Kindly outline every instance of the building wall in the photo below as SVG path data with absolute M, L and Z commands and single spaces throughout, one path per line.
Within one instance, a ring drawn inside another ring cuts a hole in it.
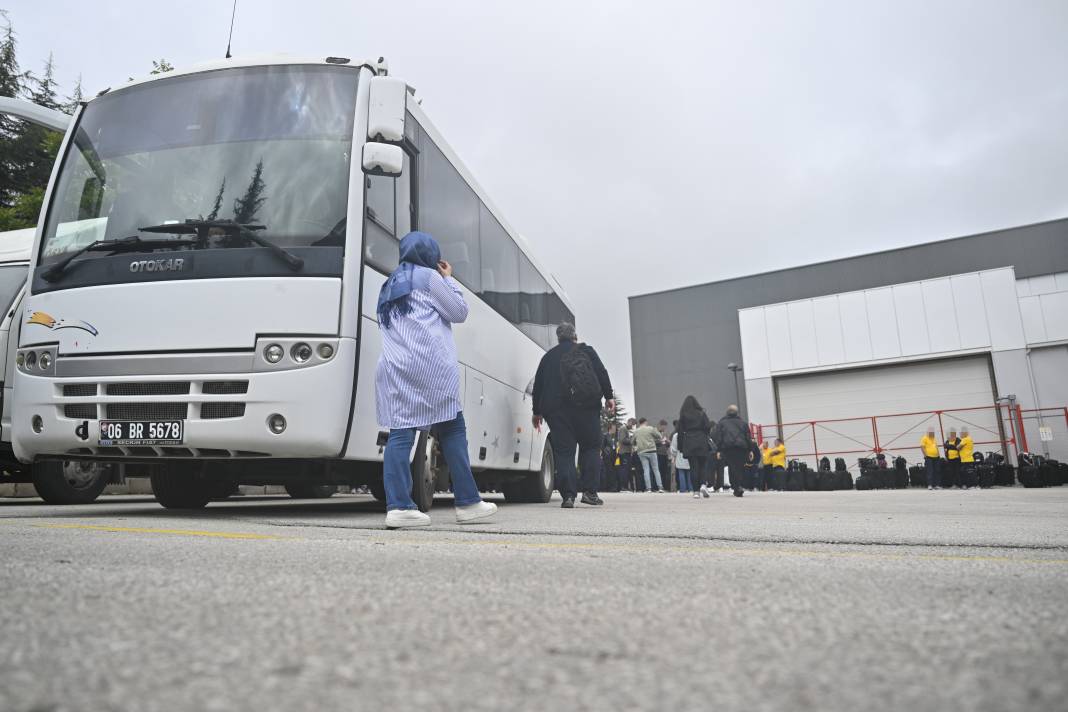
M 1017 278 L 1030 278 L 1068 271 L 1068 219 L 1054 221 L 849 258 L 634 297 L 629 299 L 635 402 L 629 410 L 650 419 L 670 416 L 677 411 L 685 394 L 694 393 L 713 413 L 735 400 L 734 377 L 726 367 L 729 362 L 742 363 L 739 309 L 882 287 L 954 274 L 1014 266 Z M 740 404 L 746 410 L 745 393 Z
M 765 409 L 769 397 L 756 391 L 770 387 L 770 377 L 960 356 L 977 353 L 1018 353 L 1020 358 L 994 359 L 995 377 L 1000 390 L 1004 382 L 1027 384 L 1024 331 L 1015 288 L 1016 278 L 1012 268 L 1002 268 L 739 310 L 746 393 L 763 407 L 750 407 L 750 420 L 761 423 L 779 422 L 779 413 Z M 1031 402 L 1028 389 L 1019 395 L 1025 406 Z M 957 407 L 956 403 L 945 403 L 944 407 Z M 999 371 L 999 363 L 1004 369 L 1004 379 Z

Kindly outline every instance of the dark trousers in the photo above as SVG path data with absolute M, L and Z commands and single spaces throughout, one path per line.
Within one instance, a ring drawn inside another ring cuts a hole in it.
M 710 486 L 718 490 L 723 488 L 724 484 L 724 474 L 723 470 L 724 462 L 721 456 L 710 460 Z
M 549 441 L 553 452 L 557 488 L 564 499 L 576 498 L 580 485 L 583 492 L 593 494 L 597 493 L 600 469 L 600 442 L 601 438 L 599 412 L 595 410 L 564 409 L 544 417 L 550 429 Z M 575 456 L 577 446 L 579 455 L 579 473 L 575 468 Z M 578 479 L 581 472 L 581 483 Z
M 658 465 L 661 477 L 661 481 L 664 491 L 673 491 L 672 480 L 672 470 L 670 461 L 667 455 L 661 454 L 658 453 Z
M 939 485 L 945 482 L 945 486 L 960 486 L 961 482 L 960 477 L 960 459 L 948 459 L 944 462 L 946 469 L 946 477 L 942 478 L 940 472 Z
M 927 481 L 929 487 L 941 487 L 941 475 L 939 458 L 935 457 L 925 457 L 925 469 Z
M 698 491 L 702 485 L 708 485 L 710 478 L 709 472 L 710 462 L 709 456 L 691 456 L 687 458 L 691 468 L 690 472 L 691 476 L 693 491 Z
M 761 465 L 753 467 L 753 487 L 758 491 L 765 491 L 765 483 L 766 469 Z
M 750 452 L 749 450 L 737 448 L 727 448 L 721 454 L 722 460 L 729 470 L 729 476 L 732 489 L 738 491 L 742 489 L 742 484 L 744 477 L 744 471 Z M 720 481 L 722 481 L 722 475 L 720 475 Z

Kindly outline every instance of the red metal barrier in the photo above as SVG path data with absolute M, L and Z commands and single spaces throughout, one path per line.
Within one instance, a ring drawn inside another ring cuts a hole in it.
M 852 469 L 859 457 L 871 457 L 881 453 L 905 456 L 911 462 L 923 461 L 920 440 L 929 428 L 936 433 L 940 443 L 944 442 L 950 430 L 969 430 L 977 450 L 1000 450 L 1007 458 L 1027 449 L 1027 436 L 1024 424 L 1025 416 L 1019 405 L 1011 408 L 994 403 L 988 406 L 934 410 L 861 417 L 805 421 L 777 424 L 753 424 L 752 430 L 759 443 L 780 436 L 786 445 L 789 458 L 809 461 L 814 466 L 821 457 L 845 457 Z M 1059 408 L 1060 412 L 1068 430 L 1068 408 Z

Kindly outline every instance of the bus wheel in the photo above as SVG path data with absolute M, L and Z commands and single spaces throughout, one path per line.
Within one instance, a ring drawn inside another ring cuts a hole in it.
M 384 481 L 380 480 L 372 480 L 367 486 L 374 499 L 380 502 L 385 502 L 386 498 L 385 492 Z
M 502 486 L 502 491 L 507 502 L 526 503 L 547 503 L 551 498 L 554 488 L 554 466 L 552 452 L 547 446 L 544 452 L 541 469 L 519 482 L 510 483 Z
M 433 463 L 433 444 L 427 433 L 423 432 L 419 437 L 415 451 L 416 455 L 412 464 L 412 478 L 413 484 L 411 496 L 418 509 L 424 513 L 429 511 L 432 507 L 435 490 L 435 477 Z
M 76 504 L 87 504 L 96 500 L 108 483 L 111 472 L 111 465 L 86 461 L 44 461 L 34 465 L 32 472 L 33 483 L 38 494 L 46 503 L 55 505 Z
M 215 493 L 212 482 L 202 477 L 193 468 L 183 467 L 161 466 L 150 475 L 153 492 L 159 504 L 168 509 L 199 509 L 205 507 Z
M 285 488 L 290 497 L 297 499 L 316 499 L 329 498 L 337 492 L 337 487 L 334 485 L 321 485 L 302 483 L 295 483 L 291 484 L 286 484 Z

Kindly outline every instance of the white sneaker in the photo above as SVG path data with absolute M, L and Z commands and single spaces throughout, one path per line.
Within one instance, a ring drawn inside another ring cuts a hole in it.
M 475 504 L 464 506 L 455 507 L 456 517 L 457 524 L 466 524 L 479 523 L 495 515 L 497 511 L 497 506 L 493 503 L 481 501 Z
M 701 494 L 700 493 L 695 491 L 693 494 L 693 498 L 698 498 L 698 500 L 701 496 Z
M 929 486 L 926 488 L 930 491 L 933 491 L 933 486 Z
M 388 511 L 386 517 L 386 527 L 392 529 L 409 528 L 427 526 L 431 525 L 431 518 L 426 514 L 416 509 L 397 509 Z

